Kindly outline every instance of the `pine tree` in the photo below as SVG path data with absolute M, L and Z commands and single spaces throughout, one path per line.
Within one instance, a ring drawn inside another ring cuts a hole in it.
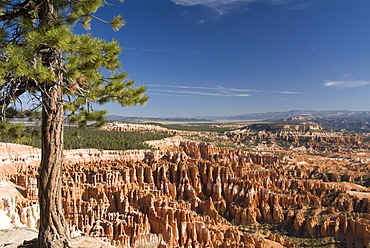
M 26 96 L 32 100 L 32 109 L 41 109 L 42 122 L 41 128 L 42 155 L 38 180 L 40 212 L 39 247 L 70 247 L 70 237 L 63 209 L 61 195 L 61 172 L 63 149 L 63 126 L 64 116 L 68 114 L 69 120 L 84 124 L 88 121 L 96 121 L 102 125 L 106 111 L 95 111 L 91 109 L 92 103 L 104 104 L 110 101 L 117 102 L 124 106 L 133 106 L 137 104 L 145 104 L 149 98 L 145 94 L 145 87 L 134 87 L 134 81 L 127 79 L 127 74 L 120 71 L 120 62 L 118 56 L 121 50 L 117 41 L 106 42 L 89 34 L 76 35 L 72 30 L 73 26 L 80 22 L 88 30 L 90 26 L 90 22 L 92 18 L 100 19 L 93 14 L 108 2 L 101 0 L 0 0 L 0 45 L 1 49 L 0 62 L 0 108 L 4 119 L 8 106 L 20 101 L 21 97 Z M 109 22 L 115 31 L 125 24 L 119 15 Z

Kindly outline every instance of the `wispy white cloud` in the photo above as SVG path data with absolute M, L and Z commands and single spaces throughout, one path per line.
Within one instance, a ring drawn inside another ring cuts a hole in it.
M 156 95 L 179 96 L 204 96 L 227 97 L 249 97 L 252 93 L 256 97 L 261 94 L 266 95 L 273 93 L 291 95 L 296 94 L 300 94 L 300 92 L 286 91 L 264 91 L 252 89 L 244 88 L 235 88 L 220 86 L 201 86 L 179 85 L 171 85 L 151 84 L 147 84 L 148 92 Z
M 299 92 L 285 91 L 273 91 L 274 93 L 285 94 L 299 94 Z
M 153 87 L 163 87 L 172 88 L 191 89 L 197 89 L 216 90 L 227 90 L 239 92 L 257 92 L 258 90 L 247 89 L 235 88 L 228 88 L 221 86 L 207 87 L 201 86 L 197 86 L 179 85 L 164 85 L 154 84 L 150 84 L 146 86 Z
M 324 86 L 329 87 L 345 87 L 343 88 L 356 87 L 365 86 L 370 84 L 370 81 L 366 81 L 362 80 L 358 81 L 353 80 L 349 81 L 327 81 L 329 80 L 325 81 Z
M 229 88 L 229 90 L 237 92 L 260 92 L 260 90 L 245 89 L 231 88 Z
M 164 93 L 174 95 L 172 94 L 191 96 L 207 96 L 230 97 L 247 97 L 251 95 L 243 92 L 252 92 L 256 90 L 248 89 L 242 89 L 228 88 L 220 86 L 210 87 L 197 86 L 179 85 L 163 85 L 149 84 L 147 89 L 158 94 L 162 94 Z
M 277 5 L 287 7 L 294 10 L 299 10 L 304 9 L 308 7 L 307 3 L 305 3 L 301 0 L 170 0 L 178 5 L 185 6 L 203 6 L 213 10 L 218 13 L 218 17 L 219 16 L 226 14 L 230 12 L 237 12 L 244 11 L 249 9 L 249 5 L 253 3 L 262 3 L 272 5 Z
M 203 89 L 210 90 L 219 89 L 219 87 L 209 87 L 195 86 L 179 85 L 162 85 L 154 84 L 150 84 L 146 86 L 153 87 L 158 87 L 173 88 L 190 89 Z
M 199 91 L 181 90 L 166 90 L 162 89 L 164 90 L 154 90 L 152 91 L 158 92 L 162 92 L 175 94 L 186 95 L 192 95 L 209 96 L 213 96 L 230 97 L 246 97 L 250 95 L 248 94 L 240 94 L 222 93 L 203 92 Z
M 200 5 L 212 8 L 217 8 L 229 6 L 241 5 L 244 4 L 244 5 L 260 1 L 261 3 L 261 0 L 170 0 L 173 2 L 178 5 L 187 6 L 193 6 Z

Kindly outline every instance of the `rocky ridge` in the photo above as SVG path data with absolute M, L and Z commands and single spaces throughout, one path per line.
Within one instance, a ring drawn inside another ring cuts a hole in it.
M 364 148 L 368 148 L 368 144 L 363 141 L 363 137 L 359 134 L 340 132 L 330 132 L 323 129 L 319 124 L 308 122 L 303 122 L 300 124 L 295 125 L 289 124 L 255 124 L 239 129 L 231 131 L 225 133 L 225 137 L 236 145 L 248 146 L 248 145 L 257 143 L 259 147 L 256 149 L 262 150 L 261 145 L 265 144 L 265 150 L 272 146 L 276 146 L 277 143 L 282 144 L 289 145 L 291 149 L 303 149 L 321 152 L 340 152 L 345 153 Z

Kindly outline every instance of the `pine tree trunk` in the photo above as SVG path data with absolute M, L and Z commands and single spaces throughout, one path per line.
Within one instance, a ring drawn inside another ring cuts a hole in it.
M 41 87 L 42 107 L 42 118 L 41 135 L 42 151 L 38 182 L 40 213 L 40 223 L 38 239 L 38 248 L 50 248 L 71 247 L 69 231 L 66 223 L 62 201 L 62 196 L 61 181 L 62 177 L 61 173 L 63 156 L 63 89 L 63 59 L 62 52 L 52 47 L 46 46 L 40 50 L 43 65 L 56 74 L 58 78 L 56 81 L 44 82 Z M 52 16 L 54 12 L 54 7 L 50 0 L 37 0 L 37 4 L 39 8 L 38 16 L 41 26 L 47 26 L 53 24 Z
M 45 87 L 42 97 L 42 102 L 43 106 L 42 111 L 42 157 L 39 172 L 39 177 L 38 182 L 40 211 L 39 248 L 48 247 L 69 247 L 70 240 L 63 209 L 62 202 L 61 180 L 62 178 L 61 172 L 63 151 L 63 103 L 62 90 L 61 86 L 54 84 Z
M 38 245 L 39 248 L 54 247 L 70 247 L 70 240 L 69 231 L 66 222 L 62 203 L 61 174 L 63 154 L 63 93 L 62 89 L 63 75 L 62 71 L 63 63 L 62 53 L 51 47 L 43 56 L 44 65 L 46 65 L 58 75 L 58 79 L 54 82 L 45 82 L 42 91 L 42 127 L 41 125 L 42 153 L 41 162 L 39 170 L 38 187 L 39 193 L 40 215 L 40 221 Z

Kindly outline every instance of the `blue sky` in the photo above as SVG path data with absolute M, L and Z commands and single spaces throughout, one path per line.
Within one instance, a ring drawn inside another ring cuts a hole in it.
M 370 110 L 370 1 L 365 0 L 160 0 L 126 0 L 123 4 L 117 3 L 113 6 L 107 6 L 97 12 L 97 16 L 107 19 L 114 15 L 121 14 L 128 24 L 118 32 L 111 31 L 104 23 L 92 22 L 92 31 L 95 35 L 108 40 L 117 39 L 123 49 L 121 57 L 123 68 L 137 84 L 147 86 L 150 99 L 145 107 L 122 108 L 114 104 L 104 105 L 110 113 L 124 116 L 163 117 L 221 116 L 265 112 L 297 110 Z

